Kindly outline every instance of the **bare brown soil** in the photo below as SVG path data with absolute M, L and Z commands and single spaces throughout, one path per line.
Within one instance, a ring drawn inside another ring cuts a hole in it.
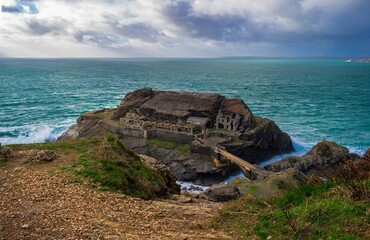
M 215 215 L 220 204 L 205 202 L 182 203 L 174 200 L 166 200 L 146 201 L 130 197 L 119 193 L 105 192 L 100 191 L 87 183 L 76 183 L 71 176 L 60 170 L 64 166 L 69 166 L 74 160 L 69 156 L 60 156 L 51 163 L 22 163 L 27 157 L 27 151 L 23 151 L 0 168 L 0 239 L 231 239 L 220 229 L 212 229 L 210 222 Z

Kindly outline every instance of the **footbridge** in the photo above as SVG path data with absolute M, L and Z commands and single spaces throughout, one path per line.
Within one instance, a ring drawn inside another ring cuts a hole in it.
M 215 163 L 222 164 L 222 161 L 221 156 L 225 158 L 232 163 L 239 167 L 246 177 L 252 180 L 254 180 L 258 178 L 262 178 L 268 175 L 268 172 L 261 167 L 258 166 L 250 163 L 245 160 L 244 160 L 229 152 L 224 148 L 221 146 L 217 146 L 213 148 L 214 153 L 217 157 L 218 158 L 213 157 Z
M 259 178 L 263 178 L 269 175 L 269 172 L 263 168 L 257 165 L 249 163 L 249 162 L 227 151 L 225 147 L 221 146 L 219 141 L 211 141 L 204 139 L 197 138 L 196 141 L 201 144 L 206 146 L 212 149 L 213 154 L 212 155 L 214 163 L 216 167 L 226 167 L 231 163 L 237 166 L 244 174 L 248 178 L 252 180 Z

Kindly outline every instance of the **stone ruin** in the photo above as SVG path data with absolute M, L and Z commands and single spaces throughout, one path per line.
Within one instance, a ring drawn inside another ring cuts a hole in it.
M 126 95 L 116 110 L 113 116 L 114 119 L 119 119 L 120 123 L 129 128 L 144 130 L 149 129 L 161 129 L 175 132 L 179 132 L 193 134 L 198 132 L 201 133 L 207 128 L 223 129 L 225 130 L 243 132 L 255 126 L 255 120 L 251 112 L 244 102 L 240 99 L 228 99 L 218 94 L 162 91 L 155 91 L 148 88 L 144 88 L 135 91 Z
M 223 113 L 224 112 L 219 111 L 217 116 L 216 119 L 215 128 L 218 129 L 224 129 L 232 131 L 236 131 L 239 127 L 241 118 L 239 114 L 235 113 L 231 114 L 231 115 Z
M 193 134 L 198 131 L 201 132 L 205 130 L 208 122 L 208 118 L 201 118 L 189 117 L 186 123 L 175 123 L 168 121 L 162 121 L 147 119 L 145 117 L 133 112 L 128 112 L 124 117 L 120 118 L 120 123 L 124 125 L 125 127 L 130 128 L 144 130 L 151 129 L 155 129 L 170 130 L 168 131 L 187 133 Z

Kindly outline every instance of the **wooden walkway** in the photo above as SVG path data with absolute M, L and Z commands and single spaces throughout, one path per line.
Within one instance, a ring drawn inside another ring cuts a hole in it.
M 268 175 L 268 172 L 262 168 L 256 165 L 250 163 L 240 158 L 233 154 L 218 146 L 214 147 L 214 152 L 218 155 L 220 155 L 224 157 L 234 164 L 238 166 L 243 172 L 246 177 L 252 180 L 254 180 L 258 178 L 262 178 Z

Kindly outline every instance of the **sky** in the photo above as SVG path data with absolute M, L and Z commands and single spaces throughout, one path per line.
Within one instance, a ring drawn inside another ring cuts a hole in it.
M 30 57 L 40 58 L 79 57 L 228 57 L 248 56 L 281 57 L 361 57 L 370 56 L 370 0 L 0 0 L 1 9 L 0 20 L 0 57 Z

